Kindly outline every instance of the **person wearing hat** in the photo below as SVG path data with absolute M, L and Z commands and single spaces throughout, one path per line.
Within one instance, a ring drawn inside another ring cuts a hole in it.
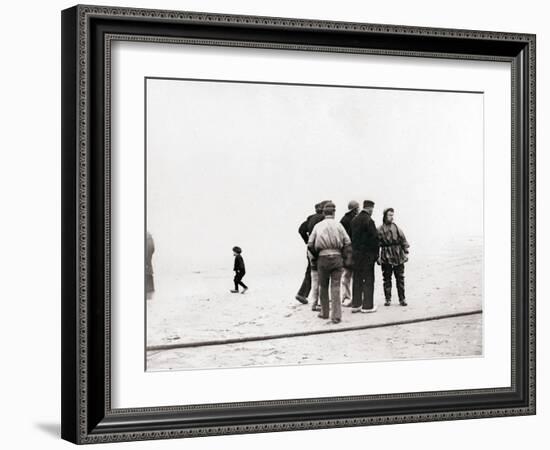
M 353 264 L 352 313 L 363 312 L 370 313 L 374 312 L 378 309 L 374 304 L 374 286 L 375 278 L 374 267 L 378 259 L 379 253 L 378 231 L 374 222 L 372 215 L 374 208 L 374 202 L 370 200 L 365 200 L 363 204 L 363 210 L 351 221 L 351 232 Z
M 240 247 L 236 246 L 232 248 L 235 259 L 234 260 L 234 267 L 233 269 L 235 273 L 234 280 L 234 289 L 229 292 L 234 293 L 239 293 L 239 285 L 243 288 L 242 294 L 245 294 L 248 289 L 247 285 L 242 282 L 242 280 L 246 272 L 243 258 L 241 254 L 242 250 Z
M 312 270 L 316 270 L 312 265 L 312 255 L 307 251 L 307 266 L 303 281 L 295 298 L 298 301 L 303 304 L 307 304 L 310 293 L 313 290 L 313 293 L 319 292 L 318 291 L 317 287 L 311 285 L 317 281 L 317 274 L 314 274 L 312 279 Z M 298 232 L 307 246 L 310 235 L 315 225 L 324 219 L 323 209 L 324 205 L 327 201 L 323 201 L 315 205 L 315 214 L 308 216 L 304 222 L 299 227 Z M 317 297 L 315 294 L 313 309 L 316 310 L 317 301 Z
M 344 266 L 342 278 L 342 305 L 347 307 L 351 306 L 351 287 L 353 268 L 353 263 L 351 247 L 346 247 L 343 255 L 344 259 Z M 348 204 L 348 211 L 342 218 L 340 222 L 350 237 L 351 237 L 351 223 L 359 211 L 359 203 L 352 199 Z
M 316 224 L 312 231 L 308 241 L 308 249 L 317 259 L 317 268 L 318 272 L 321 304 L 321 313 L 317 316 L 324 319 L 329 319 L 329 310 L 332 323 L 339 323 L 341 319 L 340 285 L 343 268 L 343 263 L 342 250 L 351 244 L 350 238 L 341 223 L 337 222 L 334 217 L 335 211 L 335 205 L 331 202 L 327 202 L 324 206 L 324 211 L 325 219 Z M 329 284 L 330 286 L 330 301 L 329 298 Z
M 395 277 L 400 306 L 407 306 L 405 295 L 405 286 L 404 265 L 408 260 L 409 248 L 409 244 L 402 230 L 394 222 L 394 208 L 386 208 L 383 213 L 383 223 L 378 229 L 379 240 L 380 244 L 380 257 L 378 263 L 382 265 L 383 283 L 385 298 L 384 306 L 390 306 L 391 302 L 392 280 L 392 273 Z

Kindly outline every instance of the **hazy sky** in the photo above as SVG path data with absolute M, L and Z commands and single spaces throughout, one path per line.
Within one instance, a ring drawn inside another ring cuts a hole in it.
M 446 239 L 482 235 L 483 171 L 483 94 L 301 86 L 173 80 L 147 80 L 147 225 L 156 242 L 155 269 L 174 274 L 231 266 L 231 249 L 235 244 L 243 247 L 245 259 L 259 269 L 284 265 L 286 261 L 304 257 L 304 247 L 296 229 L 319 200 L 330 199 L 336 203 L 338 219 L 346 212 L 348 200 L 371 199 L 376 202 L 374 218 L 379 226 L 383 207 L 391 206 L 396 209 L 396 221 L 404 230 L 411 244 L 411 251 L 427 252 L 431 247 L 444 245 Z

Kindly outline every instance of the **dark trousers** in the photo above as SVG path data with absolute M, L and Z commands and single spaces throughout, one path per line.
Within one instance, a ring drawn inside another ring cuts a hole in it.
M 311 288 L 311 265 L 308 257 L 308 263 L 304 278 L 304 279 L 297 294 L 299 296 L 305 297 L 306 298 L 309 296 Z
M 319 256 L 317 263 L 317 267 L 319 279 L 319 283 L 321 306 L 321 315 L 327 318 L 329 317 L 329 311 L 331 311 L 331 319 L 341 319 L 341 311 L 340 286 L 343 269 L 343 260 L 341 255 L 334 254 L 334 255 Z M 330 301 L 329 298 L 329 284 L 330 286 Z M 332 303 L 332 309 L 330 306 Z
M 245 289 L 247 289 L 247 287 L 242 281 L 243 276 L 244 278 L 245 272 L 243 271 L 236 271 L 235 274 L 234 280 L 235 290 L 238 290 L 238 287 L 241 286 Z
M 353 260 L 354 264 L 353 269 L 352 306 L 356 308 L 361 307 L 364 309 L 372 309 L 374 305 L 374 301 L 373 297 L 375 277 L 374 267 L 376 262 L 377 256 L 363 253 L 359 254 L 354 253 Z
M 386 300 L 391 300 L 392 282 L 392 273 L 395 277 L 399 301 L 405 300 L 405 283 L 404 268 L 404 264 L 396 265 L 394 266 L 390 264 L 382 264 L 383 282 L 384 292 Z

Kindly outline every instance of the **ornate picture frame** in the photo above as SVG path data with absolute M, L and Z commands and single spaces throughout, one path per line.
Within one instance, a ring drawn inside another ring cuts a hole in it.
M 524 34 L 249 16 L 243 16 L 79 5 L 62 11 L 62 437 L 77 444 L 339 427 L 535 414 L 535 35 Z M 511 386 L 468 390 L 294 399 L 283 400 L 116 409 L 111 405 L 111 276 L 110 191 L 111 175 L 110 81 L 111 43 L 120 40 L 165 43 L 247 47 L 325 52 L 509 62 L 511 66 L 512 208 L 510 217 L 512 229 L 512 297 Z

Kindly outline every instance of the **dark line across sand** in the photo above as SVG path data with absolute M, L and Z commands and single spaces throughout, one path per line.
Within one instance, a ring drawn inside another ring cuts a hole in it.
M 277 334 L 258 336 L 252 336 L 214 340 L 209 340 L 193 342 L 164 344 L 148 346 L 146 351 L 154 351 L 178 349 L 231 344 L 258 341 L 271 340 L 314 335 L 362 330 L 417 323 L 473 315 L 482 313 L 481 309 L 424 317 L 415 318 L 406 320 L 391 321 L 373 324 L 366 324 L 353 326 L 341 327 L 336 326 L 329 328 Z

